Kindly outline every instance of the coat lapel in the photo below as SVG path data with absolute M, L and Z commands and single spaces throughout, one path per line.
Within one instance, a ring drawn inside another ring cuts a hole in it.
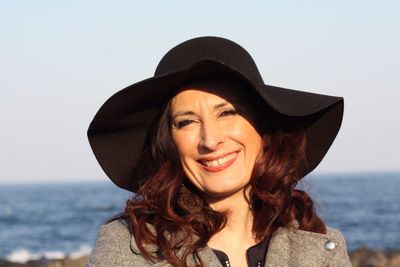
M 308 267 L 321 266 L 327 266 L 332 259 L 341 248 L 341 242 L 336 234 L 332 231 L 328 229 L 328 234 L 321 234 L 300 230 L 293 228 L 279 228 L 274 234 L 271 239 L 266 257 L 266 262 L 265 266 L 271 267 L 284 266 Z M 328 244 L 334 244 L 333 248 L 326 245 Z
M 212 249 L 207 246 L 206 247 L 200 250 L 199 252 L 199 256 L 202 260 L 205 266 L 210 267 L 221 267 L 220 261 L 218 259 Z M 139 249 L 138 248 L 134 238 L 132 234 L 131 236 L 130 245 L 132 251 L 136 254 L 141 254 Z M 145 248 L 148 252 L 153 253 L 159 253 L 157 246 L 153 245 L 146 245 Z M 200 262 L 194 257 L 190 257 L 189 256 L 188 261 L 189 266 L 198 264 Z M 154 233 L 155 231 L 153 226 L 149 224 L 147 224 L 147 228 Z M 158 266 L 171 266 L 163 261 L 157 264 L 161 264 Z

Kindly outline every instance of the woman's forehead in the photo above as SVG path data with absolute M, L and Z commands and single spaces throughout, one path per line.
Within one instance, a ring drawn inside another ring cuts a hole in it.
M 246 97 L 246 90 L 250 90 L 242 84 L 232 82 L 228 81 L 197 81 L 199 82 L 194 82 L 181 87 L 172 99 L 173 106 L 177 104 L 182 104 L 184 103 L 188 105 L 195 100 L 201 98 L 205 98 L 211 101 L 221 102 L 224 101 L 230 103 L 245 104 L 249 104 L 248 94 Z

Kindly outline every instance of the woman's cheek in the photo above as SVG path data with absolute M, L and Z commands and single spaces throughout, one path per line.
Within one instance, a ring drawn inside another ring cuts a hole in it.
M 189 155 L 187 154 L 197 148 L 198 144 L 198 137 L 196 137 L 196 135 L 194 131 L 183 131 L 179 132 L 176 132 L 173 136 L 174 141 L 180 155 L 180 157 L 184 157 Z

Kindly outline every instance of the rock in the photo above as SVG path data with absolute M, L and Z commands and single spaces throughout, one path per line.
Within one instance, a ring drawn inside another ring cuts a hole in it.
M 400 267 L 400 253 L 396 255 L 391 258 L 389 262 L 389 266 L 396 267 Z
M 33 260 L 29 261 L 26 263 L 15 263 L 0 259 L 0 267 L 80 267 L 84 266 L 87 260 L 88 256 L 84 256 L 77 258 L 72 258 L 68 256 L 67 256 L 63 259 L 47 259 L 43 258 L 38 260 Z
M 383 252 L 377 251 L 379 252 L 372 252 L 366 259 L 364 265 L 366 267 L 386 267 L 388 262 L 388 258 L 386 256 Z
M 354 267 L 359 267 L 364 266 L 364 261 L 367 257 L 369 255 L 370 251 L 368 248 L 364 247 L 361 248 L 356 250 L 350 253 L 349 254 L 351 262 L 353 266 Z
M 400 267 L 400 251 L 391 250 L 389 251 L 382 251 L 372 250 L 365 247 L 356 250 L 349 253 L 350 259 L 354 267 Z

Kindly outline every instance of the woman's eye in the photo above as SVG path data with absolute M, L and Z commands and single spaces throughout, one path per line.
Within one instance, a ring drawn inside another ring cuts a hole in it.
M 220 116 L 224 116 L 237 115 L 238 113 L 239 112 L 235 109 L 228 109 L 230 110 L 225 110 L 221 112 Z
M 180 129 L 193 123 L 195 121 L 191 120 L 182 120 L 184 121 L 180 121 L 176 123 L 176 127 L 179 129 Z

